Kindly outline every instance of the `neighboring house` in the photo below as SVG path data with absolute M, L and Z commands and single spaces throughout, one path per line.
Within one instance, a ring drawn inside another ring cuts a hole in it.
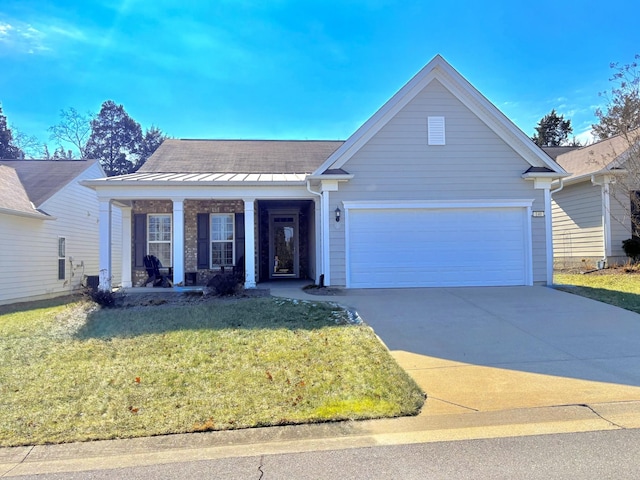
M 105 273 L 101 286 L 108 288 L 108 271 L 115 266 L 110 257 L 109 211 L 113 205 L 123 206 L 124 226 L 123 285 L 139 285 L 145 277 L 143 256 L 151 253 L 173 268 L 174 283 L 202 283 L 223 267 L 244 266 L 246 287 L 253 287 L 259 282 L 288 278 L 309 278 L 320 284 L 357 288 L 486 285 L 528 285 L 552 282 L 551 215 L 550 182 L 567 174 L 441 57 L 437 56 L 344 142 L 312 141 L 166 140 L 137 173 L 83 182 L 96 190 L 101 206 L 101 268 Z
M 552 190 L 554 262 L 556 267 L 563 268 L 579 267 L 592 268 L 596 266 L 598 261 L 604 260 L 606 264 L 617 264 L 626 262 L 627 258 L 622 248 L 622 241 L 631 237 L 633 229 L 630 216 L 631 212 L 630 194 L 639 187 L 630 187 L 628 174 L 625 169 L 630 145 L 628 138 L 618 136 L 610 139 L 567 152 L 556 157 L 556 162 L 572 175 L 555 183 Z
M 0 304 L 48 298 L 70 293 L 79 288 L 86 275 L 99 275 L 98 202 L 95 193 L 90 189 L 80 185 L 78 181 L 105 176 L 98 162 L 92 161 L 0 160 L 0 264 L 2 271 L 0 278 Z M 111 219 L 114 235 L 121 234 L 120 216 L 115 211 Z M 119 255 L 114 257 L 117 262 L 112 274 L 113 283 L 120 283 L 120 270 L 118 266 L 121 261 Z

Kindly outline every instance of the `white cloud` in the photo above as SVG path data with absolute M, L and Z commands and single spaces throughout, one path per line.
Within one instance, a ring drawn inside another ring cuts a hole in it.
M 87 42 L 87 37 L 82 30 L 66 24 L 61 20 L 54 18 L 48 18 L 46 22 L 28 22 L 11 19 L 0 22 L 0 54 L 5 53 L 21 55 L 22 54 L 40 54 L 59 51 L 70 42 Z

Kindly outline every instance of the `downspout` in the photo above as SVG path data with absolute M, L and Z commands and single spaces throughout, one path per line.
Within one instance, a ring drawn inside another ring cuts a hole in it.
M 606 264 L 610 255 L 611 238 L 610 211 L 609 183 L 604 178 L 602 183 L 596 182 L 594 173 L 591 176 L 591 182 L 593 185 L 601 187 L 602 206 L 602 221 L 604 233 L 603 238 L 604 245 L 603 246 L 603 260 Z
M 547 256 L 547 285 L 553 285 L 553 261 L 554 255 L 553 236 L 552 207 L 551 203 L 553 194 L 561 191 L 564 186 L 564 178 L 559 178 L 559 187 L 553 190 L 545 189 L 545 204 L 546 216 L 545 220 L 546 224 L 547 240 L 548 249 Z
M 320 249 L 316 248 L 316 252 L 320 251 L 319 252 L 320 256 L 320 260 L 321 270 L 324 270 L 325 261 L 324 256 L 324 223 L 322 219 L 322 200 L 323 196 L 321 192 L 316 192 L 311 189 L 310 181 L 308 178 L 306 181 L 306 188 L 308 192 L 314 195 L 318 196 L 320 201 L 318 203 L 320 212 L 316 212 L 316 215 L 320 214 L 319 218 L 320 230 L 320 238 L 319 243 Z M 321 286 L 324 286 L 324 271 L 320 271 L 322 272 L 317 273 L 316 283 Z M 318 263 L 316 260 L 316 265 Z

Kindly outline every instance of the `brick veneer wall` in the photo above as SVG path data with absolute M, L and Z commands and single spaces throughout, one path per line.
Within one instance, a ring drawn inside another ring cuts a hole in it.
M 212 275 L 218 272 L 218 270 L 197 270 L 197 213 L 244 213 L 244 204 L 242 200 L 185 200 L 184 205 L 185 236 L 184 240 L 185 254 L 185 272 L 197 272 L 197 284 L 205 284 Z M 133 202 L 132 211 L 132 223 L 134 214 L 140 214 L 173 213 L 173 203 L 169 200 L 138 200 Z M 135 286 L 141 285 L 148 277 L 145 269 L 132 265 L 132 281 Z M 132 259 L 134 254 L 132 241 Z M 174 279 L 179 282 L 184 279 Z

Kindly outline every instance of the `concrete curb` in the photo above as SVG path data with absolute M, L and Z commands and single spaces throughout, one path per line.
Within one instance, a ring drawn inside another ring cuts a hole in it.
M 447 415 L 423 416 L 376 420 L 261 428 L 220 432 L 213 432 L 79 443 L 5 448 L 0 448 L 0 476 L 9 477 L 50 473 L 75 472 L 215 459 L 392 445 L 534 435 L 640 428 L 640 402 L 621 402 L 589 405 L 573 405 Z

